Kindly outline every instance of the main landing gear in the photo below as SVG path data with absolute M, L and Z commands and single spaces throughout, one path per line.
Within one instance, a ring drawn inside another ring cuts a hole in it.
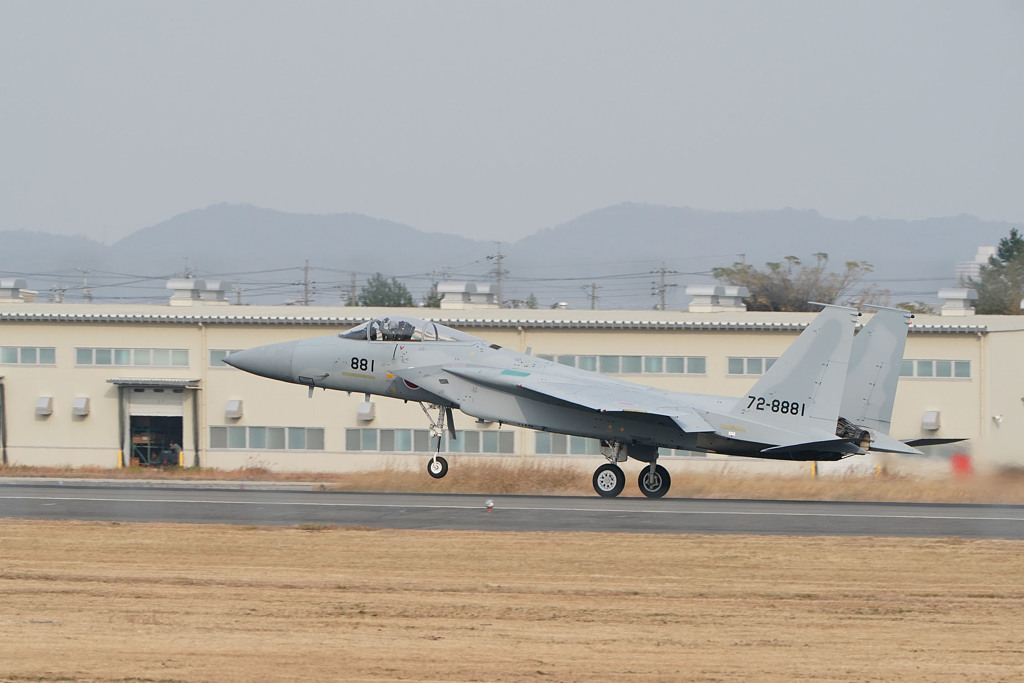
M 436 408 L 439 416 L 435 422 L 428 409 L 424 404 L 420 403 L 421 408 L 430 422 L 430 429 L 431 437 L 437 439 L 437 451 L 427 464 L 427 472 L 432 478 L 439 479 L 447 475 L 449 467 L 447 460 L 439 454 L 441 445 L 441 438 L 444 434 L 446 421 L 452 439 L 456 438 L 453 416 L 451 408 L 432 404 L 430 408 Z
M 623 444 L 604 442 L 601 451 L 609 462 L 598 467 L 593 476 L 593 485 L 596 492 L 603 497 L 617 497 L 625 488 L 625 474 L 617 464 L 627 459 L 626 449 Z M 645 452 L 637 452 L 634 457 L 639 456 L 647 462 L 638 479 L 639 489 L 647 498 L 662 498 L 669 490 L 671 483 L 670 475 L 664 467 L 656 464 L 657 449 L 644 449 Z

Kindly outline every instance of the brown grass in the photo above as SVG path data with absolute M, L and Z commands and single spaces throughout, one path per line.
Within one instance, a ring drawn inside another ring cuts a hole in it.
M 124 469 L 31 467 L 20 466 L 0 467 L 0 476 L 17 477 L 89 478 L 236 481 L 276 481 L 305 482 L 331 490 L 354 491 L 473 493 L 492 495 L 527 494 L 568 495 L 592 495 L 591 471 L 568 465 L 551 463 L 540 460 L 494 461 L 467 459 L 454 463 L 447 477 L 433 481 L 421 468 L 413 471 L 398 467 L 386 467 L 379 470 L 347 474 L 327 473 L 279 473 L 260 467 L 225 470 L 198 468 L 128 468 Z M 834 477 L 747 476 L 724 473 L 691 472 L 674 476 L 670 497 L 745 499 L 838 500 L 894 502 L 993 503 L 1024 504 L 1024 472 L 1011 470 L 995 474 L 943 479 L 884 474 L 877 476 L 850 475 Z M 631 477 L 623 495 L 639 495 Z
M 725 681 L 729 680 L 932 681 L 1017 681 L 1024 664 L 1024 544 L 1015 541 L 403 531 L 322 527 L 299 529 L 63 522 L 1 521 L 0 536 L 0 680 L 7 681 Z

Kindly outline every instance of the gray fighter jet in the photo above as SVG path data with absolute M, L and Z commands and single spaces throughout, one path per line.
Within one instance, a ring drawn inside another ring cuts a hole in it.
M 737 398 L 666 391 L 567 366 L 520 353 L 430 321 L 401 316 L 376 318 L 340 334 L 258 347 L 230 354 L 224 362 L 253 374 L 310 387 L 365 393 L 421 403 L 436 438 L 448 427 L 454 439 L 453 408 L 477 419 L 563 434 L 600 439 L 606 463 L 597 468 L 592 481 L 597 494 L 616 497 L 624 488 L 624 474 L 618 464 L 630 457 L 648 464 L 638 477 L 641 493 L 654 499 L 670 490 L 669 472 L 657 463 L 660 447 L 772 459 L 833 461 L 872 450 L 920 454 L 915 448 L 888 435 L 910 314 L 894 309 L 879 309 L 856 337 L 857 310 L 827 305 L 746 394 Z M 426 466 L 431 477 L 445 477 L 449 463 L 436 452 Z

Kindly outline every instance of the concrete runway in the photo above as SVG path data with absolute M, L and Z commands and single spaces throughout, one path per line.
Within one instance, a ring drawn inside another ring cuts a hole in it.
M 758 501 L 576 497 L 355 493 L 300 490 L 293 486 L 266 489 L 216 488 L 219 484 L 150 486 L 121 482 L 22 482 L 11 478 L 0 482 L 0 518 L 145 522 L 212 523 L 247 525 L 329 525 L 416 529 L 591 532 L 911 536 L 1024 539 L 1024 506 Z M 494 511 L 486 511 L 486 500 L 494 502 Z

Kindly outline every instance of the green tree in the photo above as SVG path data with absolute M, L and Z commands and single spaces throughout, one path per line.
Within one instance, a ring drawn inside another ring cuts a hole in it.
M 828 254 L 816 253 L 814 265 L 804 265 L 797 256 L 787 256 L 783 262 L 769 262 L 763 271 L 747 263 L 735 263 L 730 267 L 717 267 L 712 269 L 713 276 L 724 284 L 746 287 L 750 295 L 744 300 L 749 311 L 815 311 L 819 309 L 808 302 L 856 304 L 871 303 L 886 303 L 889 292 L 870 287 L 852 295 L 848 294 L 873 267 L 864 261 L 847 261 L 842 272 L 833 272 L 828 269 Z
M 1012 228 L 1008 237 L 1001 239 L 995 255 L 989 258 L 989 262 L 980 268 L 978 279 L 968 279 L 963 284 L 977 291 L 978 297 L 975 309 L 978 314 L 1002 314 L 1007 315 L 1022 314 L 1021 303 L 1024 298 L 1024 238 L 1016 228 Z
M 379 272 L 371 276 L 359 293 L 358 306 L 387 307 L 410 307 L 414 305 L 412 296 L 406 286 L 393 277 L 389 281 Z
M 423 302 L 423 306 L 429 308 L 440 308 L 442 298 L 438 291 L 438 282 L 433 282 Z
M 530 293 L 526 300 L 526 309 L 534 309 L 538 308 L 538 301 L 534 294 Z
M 895 307 L 909 312 L 914 314 L 929 315 L 934 315 L 940 312 L 938 306 L 918 300 L 914 301 L 897 303 Z

